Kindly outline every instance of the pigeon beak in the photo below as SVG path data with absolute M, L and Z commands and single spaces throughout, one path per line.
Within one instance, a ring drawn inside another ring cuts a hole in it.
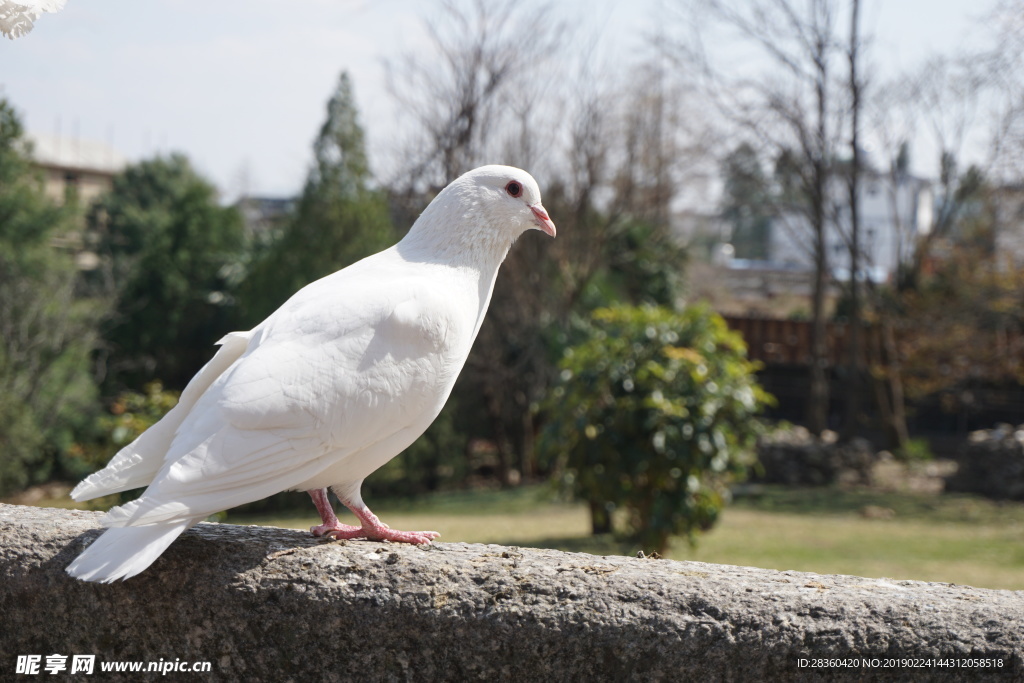
M 529 207 L 533 214 L 538 228 L 550 236 L 555 238 L 556 232 L 556 227 L 544 208 L 540 203 Z

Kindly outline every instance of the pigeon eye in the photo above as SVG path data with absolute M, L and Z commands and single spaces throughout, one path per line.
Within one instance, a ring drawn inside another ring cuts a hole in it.
M 506 186 L 506 190 L 509 195 L 515 198 L 521 197 L 522 193 L 522 186 L 518 182 L 514 181 L 510 181 Z

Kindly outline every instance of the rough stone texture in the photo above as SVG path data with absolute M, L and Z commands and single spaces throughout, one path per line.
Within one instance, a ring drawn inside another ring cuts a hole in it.
M 182 536 L 147 572 L 126 582 L 110 585 L 86 584 L 66 577 L 63 567 L 98 534 L 96 513 L 0 505 L 0 679 L 11 680 L 17 654 L 96 654 L 98 660 L 207 660 L 213 662 L 213 675 L 181 674 L 176 680 L 317 681 L 489 680 L 545 681 L 698 680 L 1021 680 L 1024 676 L 1024 592 L 986 590 L 956 585 L 775 571 L 752 568 L 458 543 L 439 543 L 426 548 L 368 542 L 321 542 L 300 531 L 203 523 Z M 1004 657 L 1003 669 L 799 669 L 798 658 L 947 657 Z
M 836 483 L 843 479 L 855 483 L 871 484 L 871 472 L 879 457 L 866 439 L 856 438 L 846 442 L 838 442 L 835 432 L 827 431 L 819 439 L 802 427 L 796 426 L 791 429 L 777 431 L 761 439 L 758 444 L 757 451 L 763 472 L 754 477 L 755 481 L 793 485 L 826 486 Z
M 980 430 L 971 433 L 968 441 L 957 455 L 959 468 L 947 481 L 946 489 L 950 491 L 972 492 L 998 499 L 1024 500 L 1024 425 L 1016 426 L 1004 424 L 990 430 Z

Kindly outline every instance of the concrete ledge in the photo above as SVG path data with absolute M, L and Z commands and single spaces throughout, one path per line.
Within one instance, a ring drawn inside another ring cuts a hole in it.
M 97 535 L 98 513 L 0 505 L 0 679 L 12 680 L 17 654 L 96 654 L 97 676 L 101 680 L 139 680 L 139 674 L 97 675 L 100 661 L 212 661 L 212 674 L 188 674 L 188 680 L 294 681 L 432 681 L 433 680 L 1024 680 L 1024 592 L 449 542 L 425 548 L 350 540 L 350 542 L 321 542 L 298 530 L 202 524 L 185 534 L 144 574 L 113 586 L 81 583 L 64 575 L 64 567 Z M 1004 667 L 966 669 L 800 668 L 799 659 L 921 658 L 1003 658 Z

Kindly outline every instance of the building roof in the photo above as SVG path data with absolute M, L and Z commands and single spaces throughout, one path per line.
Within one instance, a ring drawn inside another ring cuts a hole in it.
M 78 138 L 63 137 L 41 134 L 30 134 L 29 138 L 33 145 L 33 158 L 38 165 L 43 166 L 100 172 L 112 174 L 120 172 L 127 165 L 127 159 L 106 143 Z

